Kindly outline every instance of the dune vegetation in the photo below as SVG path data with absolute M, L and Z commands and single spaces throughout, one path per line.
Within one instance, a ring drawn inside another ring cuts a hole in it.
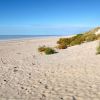
M 60 38 L 57 42 L 58 46 L 56 46 L 60 49 L 66 49 L 68 47 L 76 45 L 79 45 L 85 42 L 88 42 L 100 39 L 100 34 L 96 34 L 98 35 L 94 34 L 100 29 L 100 27 L 98 27 L 94 29 L 84 33 L 75 35 L 75 36 L 67 38 Z M 64 48 L 61 48 L 62 47 Z
M 65 50 L 67 47 L 74 46 L 74 45 L 79 45 L 85 42 L 90 42 L 91 41 L 97 40 L 99 38 L 99 35 L 98 36 L 95 34 L 94 33 L 78 34 L 74 36 L 69 38 L 61 38 L 57 41 L 58 46 L 57 46 L 59 49 L 63 49 L 64 48 Z M 63 48 L 61 48 L 63 46 Z M 65 46 L 65 47 L 64 46 Z
M 99 40 L 99 44 L 96 49 L 97 52 L 96 53 L 97 55 L 100 54 L 100 42 Z
M 39 52 L 43 52 L 47 55 L 53 54 L 57 52 L 53 49 L 54 48 L 43 46 L 39 47 L 38 50 Z
M 100 34 L 95 34 L 100 28 L 100 27 L 98 27 L 92 30 L 81 34 L 77 34 L 71 37 L 61 38 L 57 41 L 57 45 L 56 48 L 59 49 L 65 49 L 72 46 L 79 45 L 83 43 L 92 41 L 99 40 L 100 38 Z M 39 47 L 38 50 L 40 52 L 45 52 L 45 54 L 51 54 L 55 53 L 55 50 L 49 47 L 43 46 L 41 47 Z M 99 54 L 99 46 L 97 49 L 97 53 Z

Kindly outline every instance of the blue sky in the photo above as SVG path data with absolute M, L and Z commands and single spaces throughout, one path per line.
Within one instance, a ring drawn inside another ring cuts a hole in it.
M 55 35 L 66 35 L 70 34 L 77 33 L 88 30 L 92 28 L 100 25 L 100 4 L 100 0 L 0 0 L 0 34 L 6 35 L 11 34 L 15 34 L 13 35 L 20 34 L 25 34 L 30 35 L 28 34 L 37 35 L 46 35 L 50 34 Z

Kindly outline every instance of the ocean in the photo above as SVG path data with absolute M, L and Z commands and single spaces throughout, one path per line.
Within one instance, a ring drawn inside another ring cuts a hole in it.
M 23 39 L 27 39 L 38 38 L 51 37 L 56 37 L 58 35 L 0 35 L 0 40 L 14 40 Z

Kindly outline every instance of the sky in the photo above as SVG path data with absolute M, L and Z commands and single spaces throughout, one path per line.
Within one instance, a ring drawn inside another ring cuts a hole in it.
M 71 34 L 78 33 L 89 30 L 90 29 L 96 27 L 100 25 L 100 0 L 0 0 L 0 35 L 67 35 Z

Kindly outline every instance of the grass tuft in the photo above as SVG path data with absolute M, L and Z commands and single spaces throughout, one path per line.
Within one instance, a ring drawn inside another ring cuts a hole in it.
M 45 44 L 44 46 L 40 46 L 38 49 L 39 52 L 44 52 L 46 48 Z
M 53 49 L 49 47 L 47 47 L 44 52 L 45 52 L 46 55 L 48 55 L 56 53 L 57 52 Z
M 39 47 L 38 50 L 39 52 L 43 52 L 48 55 L 52 54 L 57 53 L 54 49 L 49 47 L 43 46 Z
M 97 48 L 96 49 L 97 52 L 96 53 L 97 55 L 100 54 L 100 41 L 99 44 Z

